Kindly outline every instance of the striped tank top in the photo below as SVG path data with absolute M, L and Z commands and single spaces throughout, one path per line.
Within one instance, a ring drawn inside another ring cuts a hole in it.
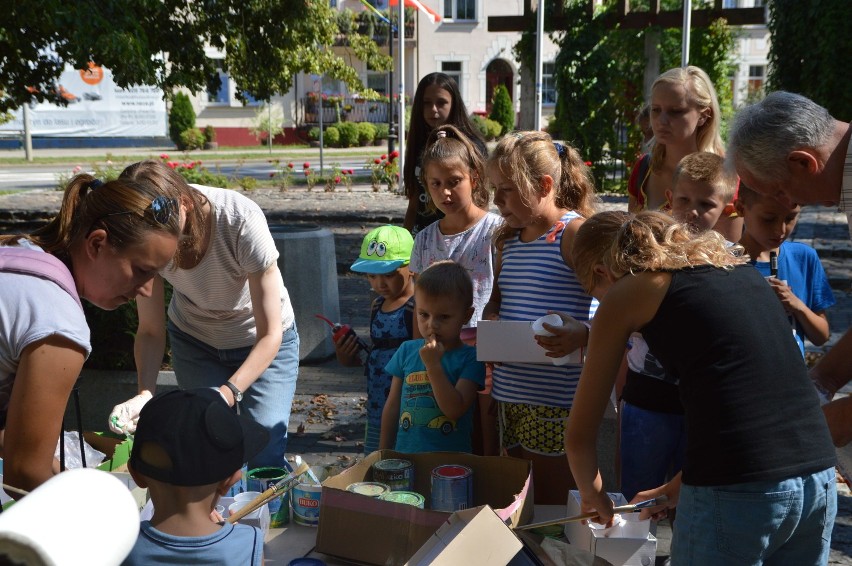
M 590 321 L 597 307 L 598 302 L 584 292 L 573 270 L 565 264 L 561 252 L 562 229 L 553 241 L 547 241 L 547 237 L 556 227 L 550 230 L 533 242 L 521 242 L 517 235 L 505 241 L 502 253 L 502 262 L 497 282 L 501 294 L 500 319 L 511 321 L 532 321 L 547 314 L 548 309 L 563 312 L 581 321 Z M 499 401 L 566 408 L 571 407 L 582 366 L 558 366 L 541 364 L 504 363 L 494 368 L 492 396 Z M 566 225 L 579 216 L 576 212 L 571 211 L 562 216 L 561 221 Z

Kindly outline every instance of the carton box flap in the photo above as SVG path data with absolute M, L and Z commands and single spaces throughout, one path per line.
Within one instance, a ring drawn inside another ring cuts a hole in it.
M 507 565 L 524 545 L 500 519 L 489 505 L 479 507 L 455 512 L 449 518 L 410 559 L 406 564 L 413 566 L 453 566 L 476 563 L 494 565 Z

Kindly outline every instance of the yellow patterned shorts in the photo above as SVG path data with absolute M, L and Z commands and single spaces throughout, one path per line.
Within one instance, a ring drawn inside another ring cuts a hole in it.
M 570 409 L 563 408 L 504 402 L 500 402 L 500 410 L 499 414 L 501 447 L 508 449 L 520 447 L 528 451 L 545 455 L 564 455 L 564 433 Z

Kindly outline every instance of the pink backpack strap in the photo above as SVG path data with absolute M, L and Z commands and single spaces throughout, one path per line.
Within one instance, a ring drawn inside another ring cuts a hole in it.
M 0 271 L 16 273 L 34 276 L 52 281 L 64 290 L 83 308 L 76 289 L 76 284 L 70 271 L 63 262 L 51 254 L 36 250 L 25 248 L 6 246 L 0 246 Z

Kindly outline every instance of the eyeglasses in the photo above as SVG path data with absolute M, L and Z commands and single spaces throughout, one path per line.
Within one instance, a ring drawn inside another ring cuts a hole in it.
M 178 210 L 178 199 L 163 196 L 158 196 L 152 200 L 151 204 L 144 211 L 150 210 L 153 218 L 157 223 L 163 225 L 167 224 L 173 212 Z M 137 211 L 122 211 L 120 212 L 108 213 L 96 219 L 93 224 L 106 217 L 128 214 L 133 214 Z

